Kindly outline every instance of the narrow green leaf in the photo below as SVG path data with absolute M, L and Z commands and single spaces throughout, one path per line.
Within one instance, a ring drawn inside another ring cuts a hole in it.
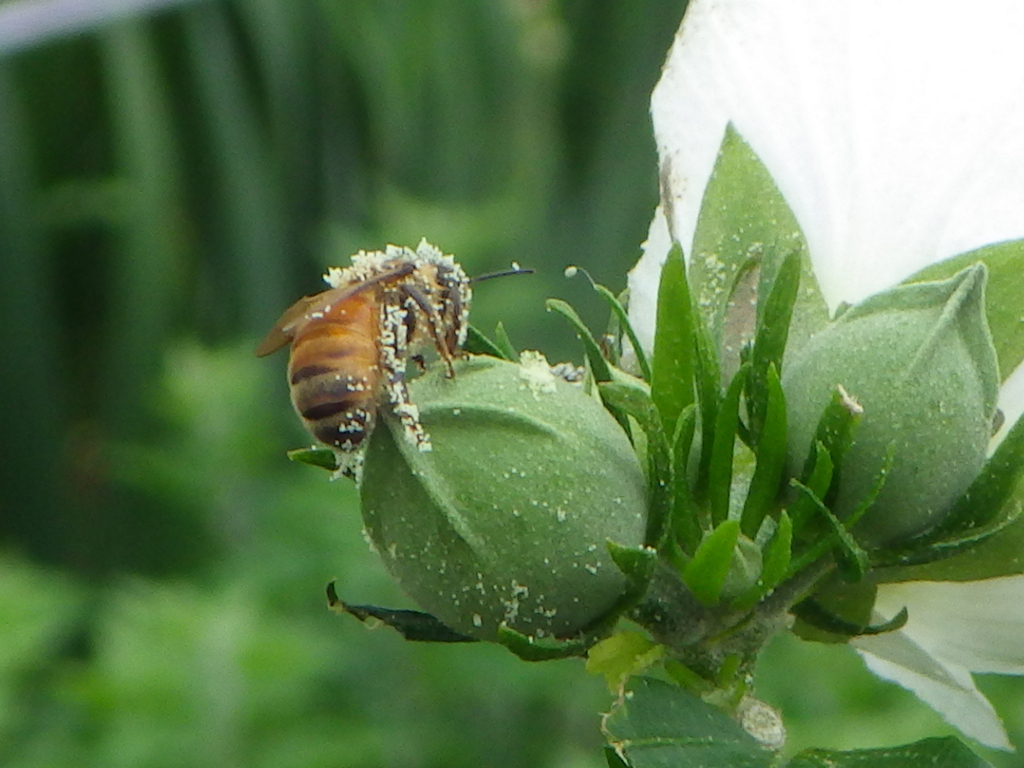
M 776 530 L 764 552 L 764 561 L 760 583 L 761 588 L 767 593 L 780 583 L 786 574 L 791 560 L 793 527 L 789 516 L 784 509 L 780 515 Z
M 840 468 L 844 457 L 852 442 L 863 412 L 862 408 L 849 396 L 841 386 L 837 385 L 830 401 L 824 410 L 818 424 L 815 436 L 815 442 L 812 446 L 804 468 L 804 477 L 811 474 L 817 461 L 817 442 L 821 444 L 829 454 L 834 467 Z M 821 496 L 824 501 L 829 502 L 828 496 Z
M 682 576 L 685 583 L 698 600 L 706 605 L 713 606 L 719 602 L 721 592 L 733 560 L 733 554 L 740 532 L 739 522 L 735 520 L 727 520 L 719 525 L 704 538 L 691 561 L 684 570 Z
M 733 379 L 722 402 L 715 427 L 710 464 L 708 474 L 708 494 L 713 524 L 718 525 L 728 517 L 733 465 L 733 456 L 739 418 L 739 403 L 748 368 L 744 365 Z
M 587 648 L 587 643 L 581 639 L 563 640 L 548 637 L 542 638 L 524 635 L 502 623 L 498 628 L 497 632 L 498 642 L 524 661 L 544 661 L 585 655 Z
M 772 508 L 779 493 L 788 453 L 786 435 L 787 423 L 785 399 L 774 362 L 768 364 L 766 383 L 767 387 L 766 410 L 758 443 L 755 469 L 744 505 L 741 518 L 742 532 L 749 538 L 754 539 L 765 516 Z
M 791 611 L 799 620 L 816 629 L 829 634 L 849 638 L 861 636 L 877 635 L 898 630 L 905 625 L 909 617 L 909 611 L 904 607 L 892 619 L 877 625 L 865 625 L 853 623 L 830 611 L 824 606 L 813 598 L 808 598 L 793 606 Z
M 652 547 L 624 547 L 610 540 L 606 544 L 609 553 L 617 567 L 627 577 L 628 583 L 623 593 L 596 623 L 586 628 L 588 632 L 599 634 L 606 630 L 610 630 L 619 617 L 636 606 L 646 593 L 658 558 L 658 551 Z
M 876 551 L 872 553 L 872 568 L 903 567 L 930 564 L 965 554 L 996 536 L 999 536 L 1012 529 L 1022 515 L 1019 505 L 1012 514 L 986 527 L 970 529 L 967 533 L 950 539 L 928 543 L 914 539 L 905 549 Z
M 548 299 L 545 303 L 548 310 L 556 312 L 566 318 L 574 328 L 583 345 L 585 354 L 589 362 L 595 379 L 599 382 L 606 382 L 612 379 L 610 368 L 602 353 L 599 345 L 592 334 L 572 307 L 564 301 L 556 299 Z
M 614 319 L 614 324 L 610 330 L 618 337 L 618 331 L 624 332 L 629 340 L 635 354 L 638 366 L 644 381 L 651 383 L 651 369 L 646 354 L 641 345 L 621 300 L 608 288 L 594 281 L 588 271 L 576 267 L 578 271 L 585 276 L 594 290 L 610 306 Z
M 709 478 L 713 452 L 715 431 L 722 399 L 719 364 L 710 333 L 699 313 L 693 312 L 695 340 L 696 344 L 696 380 L 699 398 L 701 433 L 701 453 L 696 485 L 694 491 L 697 498 L 706 498 L 709 490 Z
M 775 763 L 775 754 L 762 747 L 726 713 L 677 686 L 647 677 L 638 677 L 629 682 L 626 695 L 619 698 L 602 724 L 604 735 L 617 754 L 624 756 L 631 768 L 679 768 L 683 766 L 700 766 L 704 768 L 769 768 Z
M 774 366 L 777 378 L 781 373 L 793 309 L 797 298 L 800 281 L 802 252 L 793 249 L 784 259 L 776 274 L 771 290 L 759 319 L 751 357 L 751 365 L 746 399 L 751 431 L 757 443 L 760 438 L 760 432 L 767 417 L 768 401 L 770 394 L 769 369 Z
M 657 548 L 663 541 L 673 506 L 672 458 L 668 440 L 662 428 L 662 422 L 658 412 L 644 386 L 619 381 L 603 382 L 598 385 L 602 399 L 608 407 L 626 414 L 634 418 L 646 434 L 649 469 L 648 474 L 650 493 L 645 544 Z M 620 373 L 621 378 L 628 378 Z
M 692 304 L 686 277 L 686 267 L 681 249 L 678 244 L 674 244 L 662 269 L 658 293 L 657 320 L 651 376 L 652 397 L 662 417 L 667 431 L 671 433 L 682 410 L 694 402 L 694 333 L 692 317 Z
M 791 520 L 784 509 L 781 514 L 774 533 L 764 550 L 761 576 L 750 589 L 732 602 L 732 607 L 737 610 L 745 610 L 752 607 L 775 588 L 786 577 L 792 558 L 792 550 L 793 530 Z
M 654 566 L 657 561 L 657 553 L 655 549 L 648 547 L 625 547 L 609 540 L 606 545 L 610 555 L 618 568 L 627 578 L 630 583 L 637 588 L 644 589 L 650 580 Z
M 680 415 L 677 424 L 672 446 L 673 509 L 671 515 L 671 526 L 676 541 L 686 554 L 692 555 L 700 542 L 704 521 L 710 529 L 710 520 L 702 521 L 701 512 L 690 489 L 688 466 L 691 454 L 696 423 L 696 408 L 692 403 Z
M 513 359 L 507 357 L 501 348 L 487 337 L 474 326 L 470 324 L 467 330 L 467 337 L 463 349 L 470 354 L 485 355 L 514 362 L 518 362 L 518 358 Z
M 421 642 L 456 643 L 478 642 L 478 640 L 455 631 L 430 614 L 418 611 L 401 609 L 391 609 L 368 605 L 354 605 L 343 602 L 337 595 L 334 581 L 327 585 L 328 606 L 337 613 L 345 613 L 353 616 L 365 623 L 379 622 L 396 630 L 407 640 Z
M 1000 527 L 998 534 L 988 537 L 955 556 L 920 565 L 911 565 L 907 567 L 890 568 L 877 573 L 880 582 L 894 582 L 919 580 L 938 581 L 972 581 L 1024 574 L 1024 515 L 1016 515 L 1004 528 Z
M 790 503 L 788 510 L 793 521 L 794 531 L 799 532 L 809 520 L 813 518 L 817 508 L 815 499 L 820 501 L 827 493 L 831 485 L 834 472 L 834 465 L 831 457 L 824 445 L 816 439 L 812 448 L 813 463 L 809 476 L 804 480 L 804 484 L 812 495 L 800 494 Z
M 936 737 L 901 746 L 843 752 L 834 750 L 814 749 L 802 751 L 787 764 L 785 768 L 992 768 L 991 764 L 974 754 L 968 747 L 955 737 Z
M 949 535 L 985 526 L 997 518 L 1013 497 L 1024 474 L 1024 418 L 1020 418 L 1010 429 L 994 453 L 985 464 L 981 472 L 964 494 L 955 504 L 948 518 L 927 536 L 929 540 L 945 538 Z
M 496 326 L 495 331 L 495 342 L 501 351 L 503 358 L 512 361 L 518 361 L 519 357 L 517 352 L 508 335 L 503 323 L 499 321 Z
M 868 559 L 867 555 L 847 529 L 846 525 L 836 517 L 823 501 L 808 487 L 794 479 L 791 484 L 800 490 L 814 505 L 821 517 L 826 522 L 831 533 L 824 535 L 792 563 L 787 578 L 799 572 L 817 560 L 838 544 L 841 555 L 840 561 L 847 565 L 850 581 L 859 581 L 866 570 Z
M 286 453 L 289 460 L 328 470 L 332 472 L 337 471 L 338 467 L 336 454 L 331 450 L 326 448 L 318 448 L 314 447 L 291 450 Z

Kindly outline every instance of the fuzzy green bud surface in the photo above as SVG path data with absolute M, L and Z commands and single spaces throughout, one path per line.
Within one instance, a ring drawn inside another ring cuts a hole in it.
M 939 523 L 982 468 L 995 410 L 999 381 L 997 361 L 984 312 L 985 269 L 980 263 L 944 281 L 903 285 L 872 297 L 851 308 L 813 338 L 784 372 L 782 382 L 788 408 L 790 470 L 800 476 L 824 408 L 838 384 L 863 408 L 863 416 L 851 446 L 840 466 L 838 492 L 830 507 L 841 519 L 854 511 L 878 483 L 888 451 L 894 459 L 877 499 L 853 530 L 862 545 L 879 546 L 897 543 L 926 531 Z
M 409 389 L 434 448 L 423 453 L 408 441 L 395 421 L 388 418 L 374 433 L 367 452 L 361 491 L 363 516 L 368 536 L 405 591 L 423 608 L 454 629 L 480 639 L 494 639 L 500 623 L 531 637 L 571 637 L 604 617 L 625 591 L 628 583 L 607 552 L 607 540 L 632 547 L 642 544 L 645 528 L 647 482 L 626 434 L 598 401 L 553 374 L 538 354 L 528 366 L 485 357 L 470 357 L 457 363 L 452 380 L 435 371 L 412 382 Z

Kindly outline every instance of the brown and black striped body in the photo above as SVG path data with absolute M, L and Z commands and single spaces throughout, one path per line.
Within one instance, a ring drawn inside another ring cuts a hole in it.
M 321 443 L 343 451 L 356 451 L 373 428 L 380 377 L 378 344 L 379 305 L 375 291 L 367 290 L 326 305 L 298 327 L 293 339 L 288 371 L 293 406 L 309 432 Z M 333 289 L 328 295 L 345 289 Z
M 406 368 L 418 343 L 433 345 L 451 377 L 455 374 L 452 364 L 465 339 L 471 294 L 468 278 L 455 261 L 424 241 L 414 250 L 389 246 L 385 252 L 362 252 L 353 257 L 353 266 L 344 269 L 332 268 L 325 277 L 331 289 L 302 299 L 286 311 L 257 349 L 259 357 L 291 344 L 288 372 L 292 403 L 308 431 L 319 441 L 332 448 L 338 458 L 339 473 L 359 478 L 363 447 L 374 426 L 378 408 L 386 404 L 402 424 L 409 440 L 423 451 L 430 450 L 430 440 L 419 421 L 417 408 L 410 402 L 405 380 Z

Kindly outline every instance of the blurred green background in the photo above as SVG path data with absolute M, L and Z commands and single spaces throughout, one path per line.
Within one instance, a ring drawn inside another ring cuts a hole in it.
M 583 282 L 563 279 L 564 266 L 577 263 L 617 291 L 635 257 L 656 199 L 657 177 L 646 103 L 686 0 L 255 0 L 132 3 L 11 0 L 0 4 L 0 697 L 0 766 L 409 766 L 601 767 L 597 712 L 609 703 L 601 685 L 573 661 L 528 666 L 495 646 L 417 646 L 326 612 L 322 587 L 335 577 L 346 600 L 408 606 L 364 543 L 353 487 L 284 460 L 283 451 L 307 442 L 287 403 L 282 358 L 254 359 L 253 345 L 296 297 L 319 290 L 325 265 L 345 264 L 354 250 L 429 240 L 457 256 L 471 274 L 502 268 L 513 260 L 537 269 L 535 276 L 480 285 L 473 320 L 486 330 L 502 318 L 517 346 L 542 348 L 552 360 L 578 356 L 572 332 L 542 310 L 547 295 L 569 299 L 595 328 L 604 324 L 604 313 Z M 873 680 L 851 653 L 783 638 L 768 652 L 761 690 L 789 715 L 794 746 L 869 746 L 949 731 L 900 689 Z M 1000 696 L 1019 742 L 1024 728 L 1021 686 L 995 679 L 985 688 Z M 109 5 L 128 10 L 120 16 L 77 16 L 72 7 L 101 11 Z

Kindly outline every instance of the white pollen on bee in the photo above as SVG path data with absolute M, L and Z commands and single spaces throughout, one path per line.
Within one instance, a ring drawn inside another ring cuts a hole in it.
M 323 311 L 315 311 L 309 314 L 311 319 L 321 319 L 325 316 Z
M 346 283 L 345 274 L 346 270 L 338 267 L 330 267 L 327 273 L 323 275 L 324 281 L 333 288 L 337 288 Z

